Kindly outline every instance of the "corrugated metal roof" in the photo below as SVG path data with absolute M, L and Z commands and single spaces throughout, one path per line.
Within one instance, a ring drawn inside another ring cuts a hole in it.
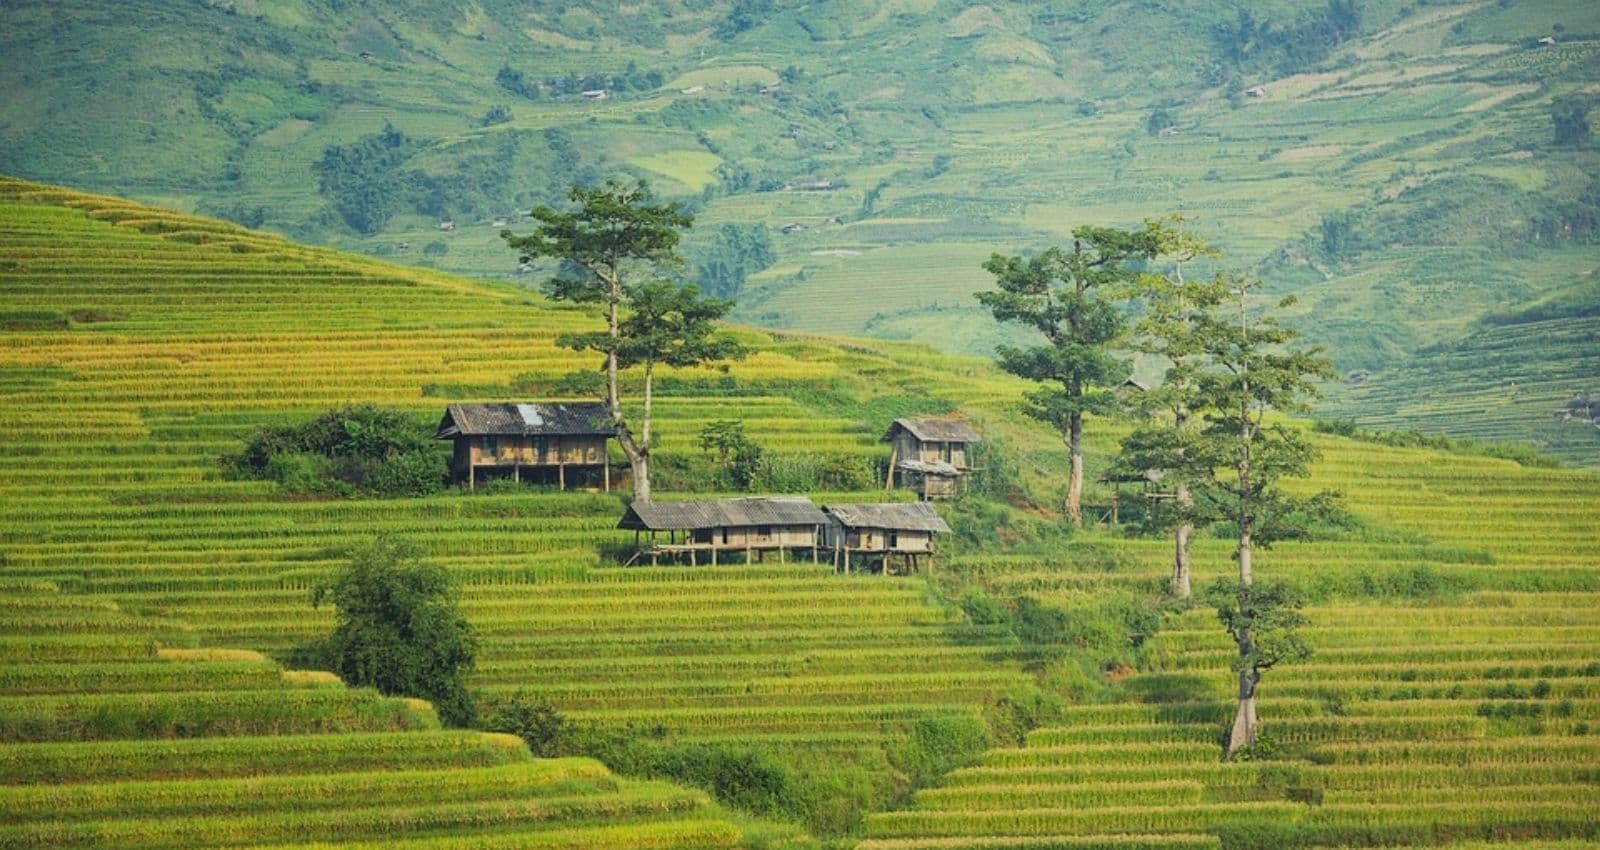
M 441 421 L 436 435 L 437 439 L 449 439 L 459 436 L 504 435 L 570 435 L 613 436 L 615 431 L 605 404 L 596 403 L 503 403 L 499 404 L 450 404 Z
M 867 504 L 837 504 L 824 506 L 823 510 L 848 528 L 867 528 L 948 533 L 952 530 L 929 503 L 923 502 L 909 503 Z
M 634 502 L 619 523 L 618 528 L 644 530 L 695 529 L 771 525 L 826 525 L 827 518 L 808 497 L 754 497 L 749 498 L 718 500 L 690 500 L 663 502 Z
M 952 417 L 924 416 L 896 419 L 882 438 L 884 442 L 891 441 L 897 428 L 906 430 L 919 440 L 927 442 L 979 442 L 981 437 L 966 420 Z

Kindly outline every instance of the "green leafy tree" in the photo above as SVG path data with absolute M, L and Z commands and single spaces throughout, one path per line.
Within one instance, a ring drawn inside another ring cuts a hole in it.
M 1083 474 L 1082 431 L 1084 414 L 1112 411 L 1116 402 L 1108 388 L 1127 377 L 1128 366 L 1111 351 L 1125 330 L 1125 320 L 1112 299 L 1137 276 L 1132 264 L 1154 257 L 1160 247 L 1149 232 L 1082 226 L 1073 231 L 1074 245 L 1070 252 L 1053 247 L 1031 258 L 993 254 L 983 267 L 996 277 L 997 289 L 976 294 L 998 321 L 1022 326 L 1043 337 L 1044 343 L 1024 348 L 998 346 L 997 361 L 1004 370 L 1043 385 L 1027 394 L 1027 414 L 1056 428 L 1069 448 L 1070 471 L 1063 509 L 1074 524 L 1081 525 Z
M 1301 610 L 1303 602 L 1293 589 L 1281 582 L 1248 583 L 1220 578 L 1207 589 L 1207 598 L 1216 608 L 1219 619 L 1240 648 L 1232 666 L 1243 682 L 1248 680 L 1253 688 L 1258 685 L 1262 674 L 1279 663 L 1304 659 L 1312 653 L 1297 630 L 1307 622 Z M 1242 702 L 1229 736 L 1224 755 L 1224 759 L 1232 759 L 1240 749 L 1257 743 L 1257 721 L 1253 696 L 1248 702 Z
M 637 275 L 653 277 L 658 270 L 682 264 L 676 250 L 682 229 L 692 225 L 692 218 L 681 211 L 676 203 L 658 204 L 643 181 L 633 184 L 610 181 L 597 187 L 574 186 L 568 195 L 578 209 L 564 213 L 542 205 L 529 213 L 539 224 L 533 233 L 520 237 L 507 230 L 501 234 L 511 248 L 527 256 L 556 258 L 564 262 L 565 272 L 549 280 L 545 291 L 556 300 L 599 305 L 606 324 L 602 332 L 564 335 L 557 342 L 575 350 L 593 350 L 604 355 L 606 379 L 605 403 L 633 472 L 634 499 L 646 501 L 650 498 L 647 445 L 634 437 L 623 413 L 619 385 L 623 311 L 630 297 L 629 279 Z
M 702 298 L 696 286 L 654 281 L 627 290 L 629 314 L 619 323 L 616 357 L 619 368 L 643 367 L 643 405 L 638 450 L 643 457 L 635 469 L 647 472 L 651 440 L 654 373 L 657 365 L 682 368 L 714 361 L 743 357 L 744 349 L 735 338 L 718 332 L 715 323 L 732 308 L 731 300 Z
M 1304 533 L 1309 501 L 1284 492 L 1280 485 L 1285 478 L 1306 476 L 1317 452 L 1298 429 L 1267 419 L 1273 413 L 1306 411 L 1306 400 L 1317 395 L 1315 380 L 1333 378 L 1332 365 L 1315 349 L 1288 347 L 1299 334 L 1281 326 L 1271 313 L 1251 318 L 1246 309 L 1246 296 L 1260 281 L 1227 279 L 1228 299 L 1217 306 L 1196 311 L 1189 320 L 1193 353 L 1176 378 L 1193 388 L 1191 413 L 1198 412 L 1202 422 L 1171 469 L 1194 493 L 1196 512 L 1209 520 L 1230 522 L 1236 536 L 1235 558 L 1240 572 L 1235 594 L 1238 611 L 1248 611 L 1264 597 L 1280 607 L 1291 601 L 1280 593 L 1252 596 L 1254 548 Z M 1242 614 L 1227 623 L 1238 650 L 1238 708 L 1223 758 L 1258 741 L 1256 696 L 1262 672 L 1287 656 L 1265 654 L 1252 626 L 1256 618 Z M 1264 622 L 1283 623 L 1293 619 L 1280 611 Z
M 1165 499 L 1153 502 L 1150 524 L 1158 528 L 1170 528 L 1174 536 L 1173 570 L 1170 585 L 1173 595 L 1184 600 L 1191 596 L 1190 538 L 1198 520 L 1189 484 L 1182 474 L 1197 423 L 1190 411 L 1199 405 L 1192 366 L 1203 350 L 1193 322 L 1196 316 L 1223 303 L 1228 297 L 1228 282 L 1223 276 L 1197 280 L 1184 277 L 1185 265 L 1201 258 L 1217 258 L 1218 252 L 1203 238 L 1184 230 L 1179 215 L 1146 223 L 1147 231 L 1156 242 L 1161 255 L 1170 259 L 1170 269 L 1141 274 L 1135 289 L 1144 311 L 1134 328 L 1133 349 L 1171 364 L 1161 384 L 1136 399 L 1144 418 L 1124 442 L 1109 476 L 1123 481 L 1166 481 Z
M 329 598 L 337 609 L 335 628 L 326 645 L 333 668 L 348 684 L 373 687 L 385 694 L 424 698 L 432 701 L 442 720 L 453 725 L 467 726 L 474 719 L 474 705 L 465 683 L 465 674 L 473 668 L 477 642 L 474 631 L 458 610 L 455 584 L 444 568 L 423 562 L 415 548 L 402 540 L 381 539 L 356 551 L 350 562 L 331 586 L 318 586 L 313 595 L 314 606 Z

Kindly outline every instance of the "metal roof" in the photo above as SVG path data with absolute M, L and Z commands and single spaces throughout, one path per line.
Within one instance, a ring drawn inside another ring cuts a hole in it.
M 950 417 L 922 416 L 896 419 L 882 438 L 884 442 L 891 441 L 897 428 L 906 430 L 919 440 L 927 442 L 976 442 L 981 439 L 979 435 L 966 420 Z
M 870 528 L 949 533 L 951 529 L 930 504 L 923 502 L 909 503 L 847 504 L 825 505 L 823 510 L 847 528 Z
M 647 501 L 633 502 L 619 523 L 618 528 L 642 530 L 672 530 L 754 526 L 821 526 L 827 523 L 827 518 L 807 497 L 754 497 L 750 498 L 716 500 L 690 500 L 663 502 Z
M 441 421 L 435 438 L 449 439 L 459 436 L 504 435 L 570 435 L 613 436 L 615 431 L 605 404 L 596 403 L 502 403 L 498 404 L 450 404 Z

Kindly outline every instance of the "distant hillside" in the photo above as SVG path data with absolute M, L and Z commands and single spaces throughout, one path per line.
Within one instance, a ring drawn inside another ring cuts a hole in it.
M 512 276 L 517 262 L 497 235 L 535 203 L 559 203 L 568 184 L 626 172 L 689 204 L 700 224 L 686 241 L 691 273 L 709 289 L 738 297 L 740 319 L 765 326 L 928 342 L 947 351 L 988 354 L 999 332 L 970 296 L 990 281 L 978 265 L 992 250 L 1023 251 L 1062 241 L 1081 223 L 1129 224 L 1177 210 L 1226 250 L 1230 266 L 1254 266 L 1281 291 L 1300 295 L 1298 324 L 1346 370 L 1391 368 L 1417 349 L 1460 337 L 1481 314 L 1523 306 L 1594 269 L 1600 157 L 1584 126 L 1600 73 L 1600 6 L 1581 0 L 1409 4 L 1398 0 L 1174 4 L 1111 0 L 1074 4 L 835 0 L 804 4 L 741 0 L 639 4 L 381 3 L 371 0 L 212 0 L 181 4 L 137 0 L 117 5 L 18 1 L 0 8 L 0 78 L 13 94 L 0 104 L 0 171 L 118 194 L 278 231 L 297 239 L 477 276 Z
M 1600 467 L 1600 429 L 1585 415 L 1560 416 L 1575 396 L 1600 398 L 1600 275 L 1590 274 L 1529 307 L 1485 316 L 1465 335 L 1424 349 L 1393 367 L 1371 374 L 1355 372 L 1331 394 L 1328 413 L 1351 418 L 1363 425 L 1383 429 L 1410 429 L 1495 440 L 1525 442 L 1577 466 Z

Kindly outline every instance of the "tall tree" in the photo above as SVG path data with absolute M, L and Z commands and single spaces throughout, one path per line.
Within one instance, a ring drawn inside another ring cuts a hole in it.
M 1246 308 L 1247 294 L 1260 282 L 1227 277 L 1228 298 L 1216 307 L 1197 311 L 1190 320 L 1193 356 L 1185 379 L 1194 386 L 1193 400 L 1202 422 L 1193 440 L 1187 443 L 1179 474 L 1193 490 L 1197 510 L 1232 524 L 1236 534 L 1237 583 L 1219 586 L 1212 595 L 1232 596 L 1233 604 L 1218 609 L 1237 646 L 1238 707 L 1224 752 L 1225 760 L 1258 740 L 1256 697 L 1262 673 L 1278 662 L 1305 652 L 1292 630 L 1299 621 L 1293 595 L 1279 585 L 1254 586 L 1253 552 L 1279 539 L 1299 535 L 1308 500 L 1281 491 L 1282 479 L 1307 476 L 1315 451 L 1299 430 L 1267 419 L 1272 413 L 1303 411 L 1317 392 L 1314 381 L 1333 377 L 1332 365 L 1315 349 L 1287 347 L 1299 334 L 1282 327 L 1269 312 L 1252 318 Z
M 520 237 L 507 230 L 500 234 L 512 248 L 526 255 L 561 259 L 568 273 L 555 276 L 546 284 L 546 291 L 553 299 L 600 305 L 606 324 L 604 332 L 563 336 L 559 343 L 574 349 L 599 351 L 605 357 L 606 389 L 605 403 L 633 472 L 634 499 L 646 501 L 650 498 L 647 445 L 633 436 L 622 410 L 619 380 L 622 312 L 629 295 L 628 280 L 635 276 L 653 277 L 657 271 L 682 264 L 676 250 L 682 229 L 692 226 L 692 218 L 681 211 L 676 203 L 658 204 L 643 181 L 631 185 L 613 180 L 597 187 L 573 186 L 568 195 L 578 209 L 565 213 L 543 205 L 529 213 L 539 224 L 535 232 Z
M 1071 252 L 1054 247 L 1030 258 L 994 254 L 982 266 L 996 277 L 997 289 L 975 295 L 999 321 L 1026 327 L 1044 337 L 1044 344 L 1021 348 L 999 345 L 996 360 L 1004 370 L 1045 385 L 1027 394 L 1027 414 L 1057 428 L 1070 451 L 1070 476 L 1062 508 L 1074 524 L 1081 525 L 1083 476 L 1082 431 L 1084 414 L 1110 411 L 1115 403 L 1109 387 L 1126 378 L 1128 365 L 1112 353 L 1112 345 L 1123 335 L 1126 323 L 1112 298 L 1137 275 L 1132 263 L 1154 257 L 1159 246 L 1149 232 L 1084 226 L 1073 230 L 1074 242 Z
M 1185 265 L 1203 257 L 1214 258 L 1220 255 L 1205 239 L 1184 229 L 1182 217 L 1176 215 L 1145 223 L 1162 256 L 1170 260 L 1170 268 L 1139 275 L 1135 291 L 1143 306 L 1142 318 L 1134 325 L 1133 350 L 1163 359 L 1169 364 L 1162 383 L 1137 399 L 1138 408 L 1148 416 L 1122 443 L 1122 450 L 1113 465 L 1112 476 L 1124 480 L 1161 480 L 1170 491 L 1171 502 L 1154 502 L 1155 527 L 1170 527 L 1174 536 L 1173 569 L 1170 584 L 1172 594 L 1181 600 L 1191 597 L 1191 567 L 1190 540 L 1196 521 L 1193 495 L 1183 470 L 1195 423 L 1190 411 L 1198 405 L 1193 366 L 1202 349 L 1193 324 L 1196 315 L 1215 308 L 1228 297 L 1228 281 L 1221 276 L 1195 280 L 1185 278 Z
M 685 367 L 744 356 L 743 346 L 733 337 L 718 333 L 715 324 L 734 306 L 730 300 L 701 297 L 696 286 L 654 280 L 628 291 L 629 314 L 620 323 L 616 355 L 618 368 L 643 367 L 643 407 L 638 449 L 642 455 L 634 476 L 647 478 L 651 438 L 655 366 Z

